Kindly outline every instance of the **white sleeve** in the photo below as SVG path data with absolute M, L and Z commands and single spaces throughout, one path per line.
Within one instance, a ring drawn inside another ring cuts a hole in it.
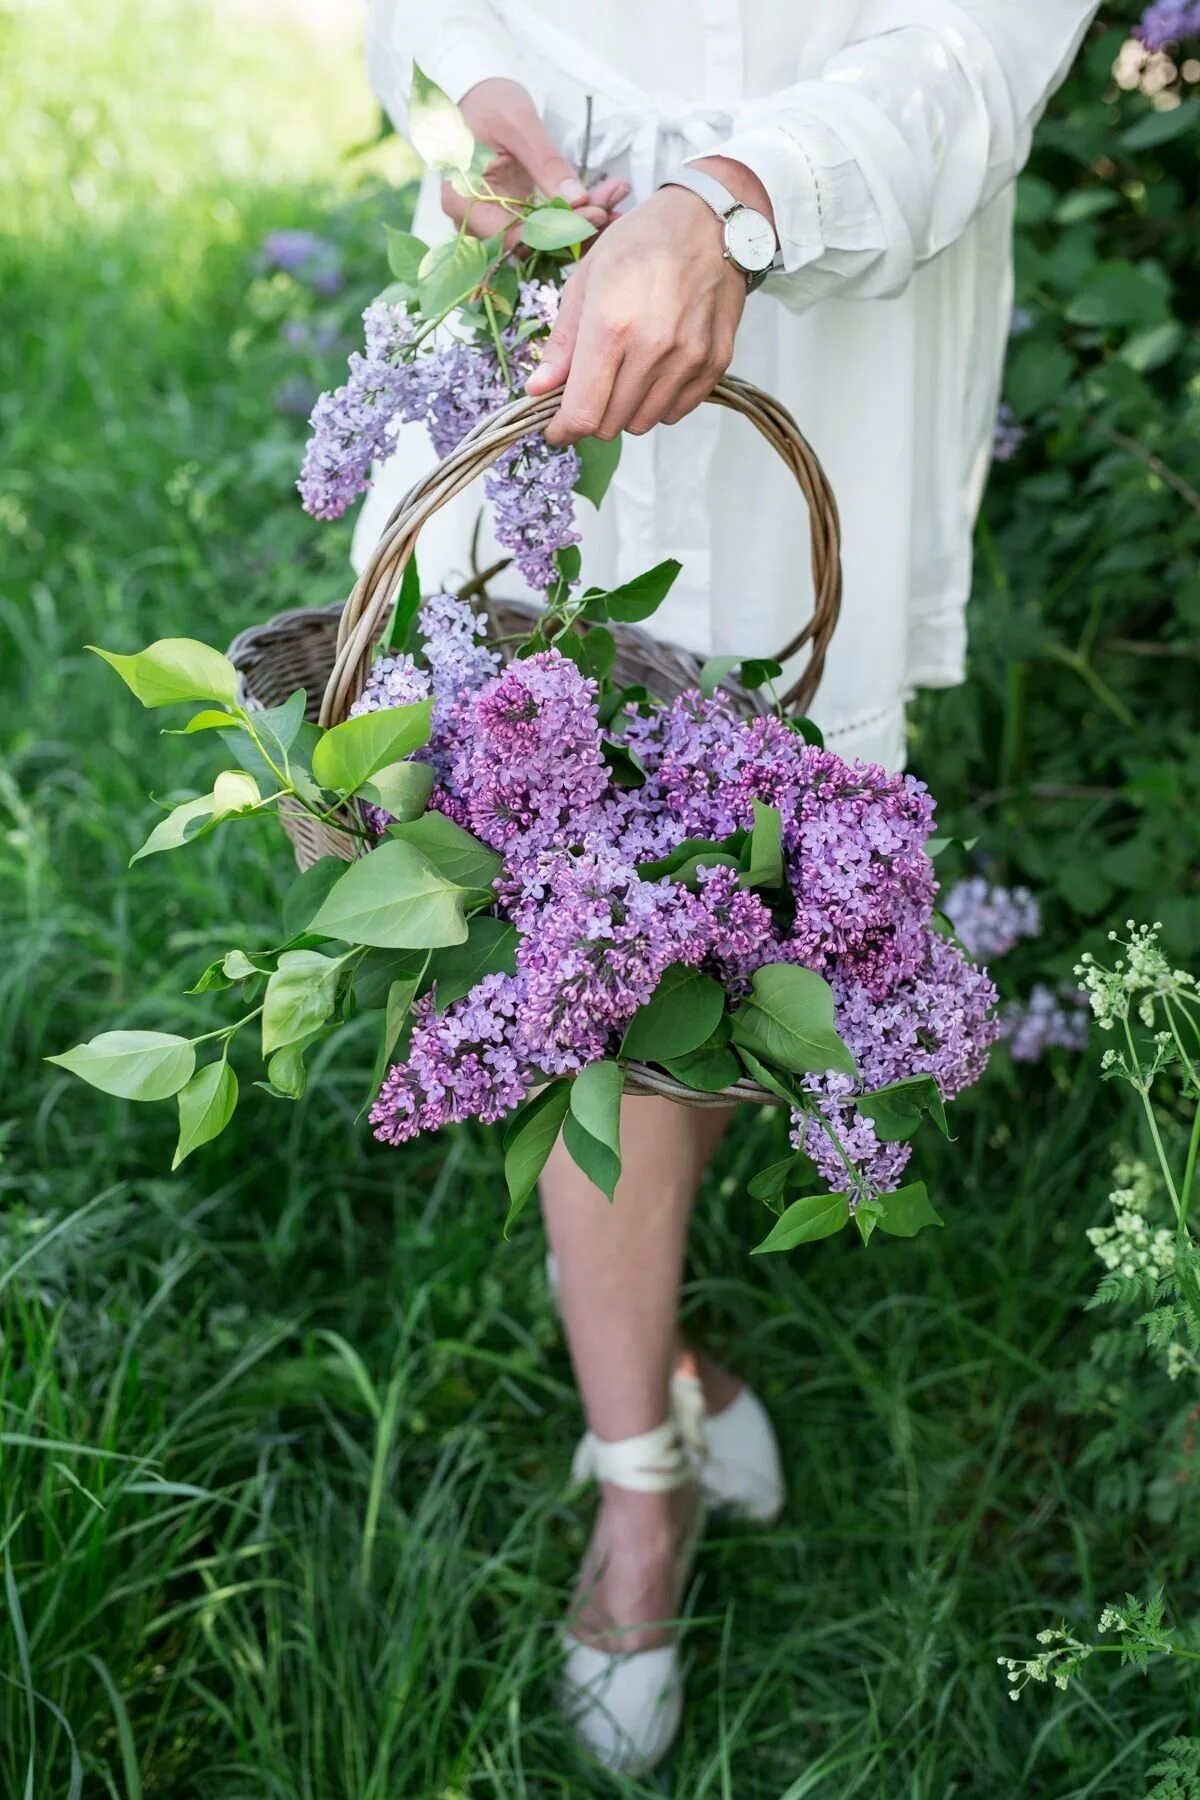
M 476 83 L 490 77 L 506 77 L 528 87 L 529 78 L 517 48 L 496 12 L 485 0 L 368 0 L 366 40 L 367 71 L 375 94 L 399 131 L 404 132 L 413 61 L 456 102 Z
M 978 211 L 1018 174 L 1028 155 L 1033 128 L 1049 96 L 1064 76 L 1097 6 L 1090 0 L 868 0 L 861 13 L 855 41 L 833 56 L 818 77 L 780 91 L 747 129 L 737 131 L 719 151 L 754 170 L 771 196 L 786 271 L 770 287 L 798 310 L 828 296 L 867 300 L 899 293 L 919 266 L 957 239 Z

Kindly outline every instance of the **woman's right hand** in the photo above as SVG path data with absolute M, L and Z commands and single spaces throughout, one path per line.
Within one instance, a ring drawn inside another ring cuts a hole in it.
M 562 197 L 600 231 L 613 221 L 616 207 L 629 195 L 629 183 L 605 177 L 589 190 L 551 140 L 529 94 L 518 82 L 492 77 L 474 85 L 458 104 L 475 138 L 496 153 L 487 173 L 492 189 L 514 199 L 526 200 L 536 191 L 548 198 Z M 469 232 L 483 238 L 504 231 L 510 244 L 519 237 L 521 223 L 500 205 L 470 200 L 461 195 L 447 182 L 442 185 L 442 209 L 457 226 L 465 221 Z

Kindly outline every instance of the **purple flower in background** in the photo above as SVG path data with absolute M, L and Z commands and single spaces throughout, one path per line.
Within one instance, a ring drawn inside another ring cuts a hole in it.
M 1006 1043 L 1014 1062 L 1029 1063 L 1038 1062 L 1049 1048 L 1058 1048 L 1078 1052 L 1087 1047 L 1090 1014 L 1086 998 L 1074 988 L 1068 986 L 1055 990 L 1040 982 L 1034 984 L 1026 1000 L 1009 1002 L 1001 1011 L 998 1038 Z
M 339 251 L 331 241 L 311 231 L 297 228 L 281 228 L 269 232 L 263 240 L 260 253 L 265 268 L 284 271 L 302 281 L 322 297 L 331 298 L 341 291 L 343 284 Z
M 1174 43 L 1179 43 L 1200 35 L 1200 0 L 1154 0 L 1153 4 L 1147 6 L 1132 33 L 1149 51 L 1160 51 Z
M 1028 888 L 993 886 L 981 875 L 958 881 L 943 897 L 942 908 L 969 955 L 986 963 L 1004 956 L 1020 941 L 1038 936 L 1041 930 L 1040 906 Z
M 301 375 L 290 375 L 276 387 L 274 398 L 275 409 L 284 415 L 302 417 L 309 416 L 317 396 L 312 384 Z
M 1017 422 L 1010 406 L 1002 402 L 998 409 L 993 433 L 992 456 L 994 461 L 1004 462 L 1012 459 L 1027 437 L 1027 430 Z

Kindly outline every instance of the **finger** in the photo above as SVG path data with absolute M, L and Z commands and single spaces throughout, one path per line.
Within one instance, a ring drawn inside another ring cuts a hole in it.
M 611 212 L 626 199 L 631 191 L 630 183 L 620 178 L 606 177 L 593 185 L 589 191 L 590 204 Z
M 633 436 L 643 435 L 660 423 L 674 422 L 669 416 L 681 400 L 681 387 L 676 374 L 661 375 L 652 382 L 641 401 L 622 428 Z
M 557 196 L 566 199 L 573 207 L 587 202 L 587 189 L 571 165 L 557 149 L 536 112 L 530 107 L 528 114 L 519 115 L 506 133 L 505 148 L 518 159 L 541 193 L 549 197 Z
M 664 367 L 664 357 L 626 354 L 603 416 L 594 436 L 610 441 L 627 428 L 639 435 L 658 421 L 664 408 L 675 398 L 680 382 Z
M 562 385 L 566 379 L 572 362 L 583 305 L 587 278 L 586 266 L 581 265 L 564 285 L 554 326 L 543 348 L 540 362 L 526 383 L 526 391 L 533 395 L 544 394 Z
M 546 429 L 547 442 L 556 445 L 576 442 L 581 438 L 597 434 L 605 418 L 625 355 L 625 334 L 608 320 L 589 319 L 585 304 L 559 410 Z
M 660 415 L 661 422 L 670 425 L 676 424 L 693 411 L 710 395 L 721 376 L 707 372 L 703 376 L 684 383 Z

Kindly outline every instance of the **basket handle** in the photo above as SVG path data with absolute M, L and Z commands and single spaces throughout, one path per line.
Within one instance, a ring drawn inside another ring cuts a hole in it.
M 412 487 L 395 509 L 343 609 L 338 630 L 335 661 L 326 688 L 319 717 L 323 726 L 341 721 L 361 691 L 371 662 L 372 646 L 386 624 L 397 585 L 424 523 L 496 460 L 513 443 L 548 424 L 559 408 L 559 392 L 536 397 L 521 396 L 479 422 L 444 460 Z M 747 418 L 785 461 L 797 479 L 809 510 L 814 606 L 810 621 L 777 653 L 780 663 L 809 646 L 807 666 L 782 700 L 786 708 L 807 708 L 821 679 L 828 644 L 837 621 L 841 600 L 840 529 L 836 504 L 822 467 L 788 411 L 775 399 L 740 378 L 725 375 L 706 398 Z

